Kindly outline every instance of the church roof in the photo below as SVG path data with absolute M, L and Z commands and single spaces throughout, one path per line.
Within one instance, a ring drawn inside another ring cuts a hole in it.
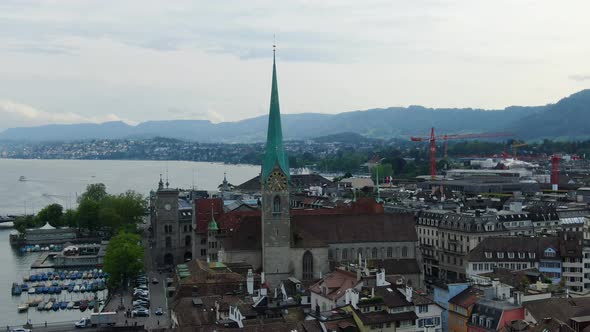
M 280 110 L 278 89 L 275 58 L 273 50 L 273 67 L 272 82 L 270 106 L 268 127 L 266 147 L 262 167 L 262 181 L 265 181 L 275 167 L 279 167 L 289 180 L 290 177 L 288 159 L 283 147 L 283 139 L 280 114 Z
M 417 236 L 412 215 L 374 214 L 366 214 L 348 215 L 344 214 L 332 215 L 319 215 L 291 215 L 292 247 L 324 247 L 331 243 L 393 242 L 402 242 L 417 241 Z M 244 216 L 232 231 L 228 232 L 228 236 L 224 240 L 224 249 L 229 250 L 256 250 L 261 248 L 261 218 L 258 214 L 249 216 Z

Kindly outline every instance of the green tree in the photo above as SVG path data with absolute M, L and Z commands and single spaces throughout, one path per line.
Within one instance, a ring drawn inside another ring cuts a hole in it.
M 15 229 L 21 233 L 22 234 L 26 233 L 26 230 L 32 228 L 40 227 L 41 226 L 39 220 L 39 219 L 32 215 L 27 215 L 25 216 L 21 216 L 17 217 L 13 223 Z
M 78 209 L 78 225 L 81 229 L 85 229 L 92 233 L 96 231 L 100 228 L 99 215 L 100 206 L 98 202 L 90 199 L 85 199 L 80 202 Z
M 74 228 L 78 227 L 78 214 L 76 210 L 69 209 L 65 211 L 61 217 L 61 225 L 69 227 Z
M 63 226 L 61 220 L 63 213 L 63 207 L 59 204 L 54 203 L 47 206 L 38 212 L 37 217 L 42 223 L 48 222 L 51 226 L 55 227 L 59 227 Z
M 80 203 L 85 200 L 90 200 L 98 202 L 107 197 L 106 186 L 102 183 L 98 183 L 94 184 L 91 184 L 87 185 L 86 190 L 79 198 L 78 196 L 78 202 Z
M 104 270 L 110 274 L 109 285 L 110 289 L 126 284 L 127 280 L 136 276 L 143 270 L 143 249 L 140 243 L 140 236 L 135 234 L 122 231 L 112 238 L 109 242 L 104 260 Z

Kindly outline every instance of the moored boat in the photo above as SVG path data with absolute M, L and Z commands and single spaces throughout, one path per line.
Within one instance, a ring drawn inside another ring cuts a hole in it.
M 32 287 L 28 289 L 28 294 L 35 294 L 36 292 L 36 288 Z
M 55 311 L 59 310 L 60 306 L 58 302 L 54 302 L 52 307 L 53 311 Z
M 39 311 L 41 311 L 45 309 L 45 307 L 46 303 L 42 301 L 38 304 L 37 309 Z
M 47 302 L 45 305 L 44 309 L 47 310 L 51 310 L 53 306 L 53 302 Z
M 71 301 L 67 303 L 67 309 L 73 309 L 75 302 L 73 301 Z
M 67 307 L 68 303 L 64 301 L 61 301 L 59 305 L 61 310 L 63 310 L 67 309 Z
M 11 292 L 13 296 L 16 296 L 21 295 L 22 291 L 22 290 L 21 286 L 17 283 L 13 283 L 12 286 Z
M 22 304 L 20 304 L 17 308 L 19 312 L 24 312 L 28 311 L 29 305 L 30 304 L 24 303 Z

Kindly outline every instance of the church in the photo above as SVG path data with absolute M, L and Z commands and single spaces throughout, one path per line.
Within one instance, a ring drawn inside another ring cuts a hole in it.
M 408 261 L 419 270 L 420 260 L 417 236 L 412 215 L 386 215 L 379 203 L 379 209 L 369 209 L 356 208 L 340 210 L 336 209 L 299 210 L 291 208 L 290 200 L 291 178 L 288 158 L 283 146 L 283 142 L 275 55 L 273 50 L 272 82 L 266 146 L 260 174 L 261 199 L 260 210 L 237 215 L 238 222 L 225 225 L 223 216 L 215 220 L 212 213 L 207 226 L 206 241 L 209 252 L 206 257 L 224 263 L 246 263 L 251 265 L 254 269 L 265 273 L 266 279 L 271 287 L 276 286 L 283 280 L 293 277 L 303 281 L 318 279 L 338 265 L 356 261 L 358 256 L 377 261 L 396 260 L 407 265 Z

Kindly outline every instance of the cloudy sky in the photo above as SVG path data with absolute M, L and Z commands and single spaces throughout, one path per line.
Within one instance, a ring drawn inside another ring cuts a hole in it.
M 318 112 L 335 113 L 360 109 L 418 104 L 431 107 L 467 107 L 500 108 L 511 105 L 537 105 L 549 103 L 590 86 L 589 1 L 451 0 L 384 0 L 301 0 L 297 1 L 229 0 L 200 1 L 46 0 L 0 0 L 0 128 L 55 123 L 100 122 L 120 119 L 130 123 L 162 119 L 207 119 L 215 122 L 232 121 L 265 114 L 269 103 L 273 34 L 276 35 L 281 106 L 284 113 Z

